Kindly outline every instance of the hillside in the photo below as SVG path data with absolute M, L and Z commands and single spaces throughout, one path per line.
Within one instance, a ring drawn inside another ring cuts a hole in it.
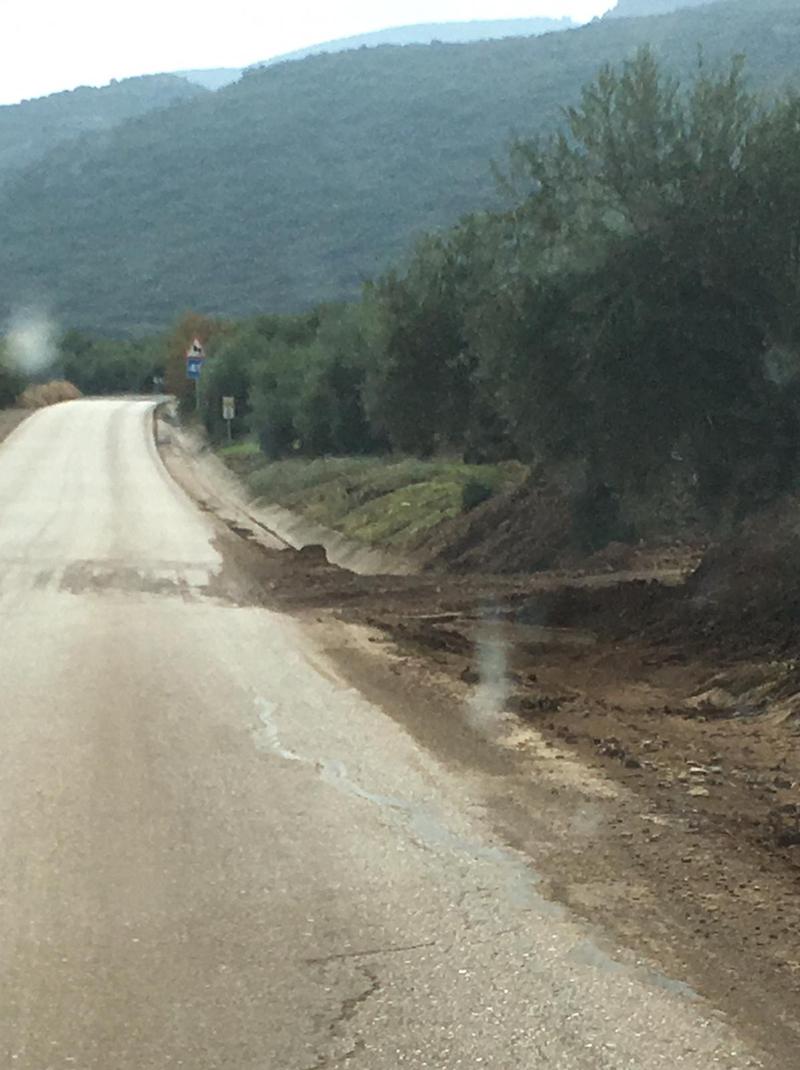
M 105 131 L 127 120 L 170 105 L 198 97 L 204 90 L 182 78 L 168 74 L 133 78 L 115 82 L 100 89 L 85 87 L 15 104 L 0 107 L 0 182 L 11 170 L 32 164 L 60 143 L 88 133 Z
M 605 61 L 618 61 L 647 41 L 678 72 L 690 70 L 701 42 L 709 62 L 747 51 L 754 80 L 776 86 L 796 77 L 800 16 L 795 0 L 766 0 L 757 10 L 749 0 L 729 0 L 724 21 L 712 5 L 651 19 L 599 20 L 579 29 L 538 37 L 455 45 L 387 47 L 312 57 L 255 71 L 223 90 L 62 147 L 0 193 L 0 316 L 22 302 L 44 302 L 66 323 L 89 327 L 133 330 L 160 327 L 184 307 L 233 315 L 298 308 L 355 294 L 364 280 L 402 256 L 419 233 L 452 222 L 465 212 L 497 202 L 489 160 L 503 157 L 510 133 L 549 129 L 560 121 L 561 108 Z

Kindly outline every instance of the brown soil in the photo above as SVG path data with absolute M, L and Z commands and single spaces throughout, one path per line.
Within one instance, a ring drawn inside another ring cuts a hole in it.
M 554 484 L 544 482 L 533 475 L 519 487 L 489 500 L 465 516 L 459 516 L 437 528 L 432 534 L 427 547 L 434 565 L 444 564 L 450 571 L 473 572 L 489 568 L 494 572 L 512 573 L 533 571 L 551 566 L 554 561 L 570 552 L 571 507 L 568 494 Z
M 318 553 L 266 550 L 250 539 L 235 551 L 251 586 L 248 597 L 323 625 L 331 618 L 366 627 L 373 657 L 340 638 L 327 641 L 349 679 L 395 714 L 424 744 L 463 761 L 463 710 L 482 683 L 481 634 L 489 627 L 507 652 L 508 710 L 559 758 L 570 755 L 622 790 L 618 798 L 594 800 L 589 810 L 599 832 L 589 851 L 577 849 L 569 831 L 554 849 L 524 842 L 524 802 L 504 819 L 498 806 L 498 827 L 509 841 L 531 851 L 552 895 L 647 955 L 741 1020 L 744 1012 L 758 1042 L 784 1054 L 800 1043 L 800 694 L 800 679 L 794 663 L 757 657 L 720 659 L 676 631 L 667 640 L 649 635 L 649 618 L 664 601 L 674 609 L 680 593 L 649 582 L 616 582 L 617 576 L 457 577 L 363 577 L 329 566 Z M 383 650 L 391 654 L 381 682 L 376 660 Z M 552 821 L 564 823 L 556 793 Z M 643 621 L 642 634 L 630 634 L 634 621 Z M 421 701 L 427 688 L 441 697 Z M 452 721 L 435 715 L 452 708 Z
M 498 576 L 476 571 L 416 576 L 360 576 L 330 565 L 319 548 L 303 553 L 265 548 L 257 529 L 231 524 L 224 557 L 240 578 L 243 598 L 299 615 L 319 630 L 345 676 L 405 724 L 421 742 L 466 765 L 482 762 L 498 781 L 495 823 L 507 841 L 532 854 L 551 894 L 713 1001 L 774 1055 L 774 1066 L 792 1066 L 800 1041 L 800 667 L 781 627 L 754 633 L 754 614 L 736 615 L 736 602 L 709 595 L 724 575 L 722 564 L 685 583 L 697 560 L 696 548 L 676 547 L 628 554 L 624 573 L 602 558 L 569 572 Z M 486 647 L 503 652 L 502 696 L 508 767 L 463 713 L 487 683 Z M 566 794 L 557 779 L 542 803 L 542 769 L 573 764 L 589 803 L 565 813 Z M 530 842 L 525 830 L 534 804 L 557 832 L 550 843 Z M 765 604 L 761 584 L 750 577 L 746 604 Z M 763 575 L 764 591 L 774 578 L 768 569 Z M 610 786 L 593 794 L 587 784 Z
M 420 548 L 434 569 L 444 566 L 449 572 L 482 572 L 514 574 L 564 568 L 573 571 L 606 572 L 631 571 L 644 566 L 650 569 L 659 557 L 668 570 L 676 565 L 683 571 L 687 562 L 698 563 L 706 547 L 698 529 L 690 540 L 684 539 L 681 543 L 657 541 L 643 550 L 636 546 L 615 541 L 590 556 L 577 534 L 581 524 L 576 521 L 576 492 L 565 474 L 560 478 L 546 476 L 540 469 L 534 469 L 522 484 L 485 502 L 468 513 L 460 515 L 437 526 Z M 693 525 L 687 522 L 684 529 L 690 530 Z

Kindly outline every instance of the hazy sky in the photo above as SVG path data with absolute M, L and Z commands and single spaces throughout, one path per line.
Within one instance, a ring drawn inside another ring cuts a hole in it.
M 186 68 L 242 66 L 314 43 L 387 27 L 421 22 L 565 15 L 585 21 L 615 5 L 615 0 L 374 0 L 222 0 L 215 3 L 204 0 L 87 0 L 0 0 L 0 104 L 83 85 L 102 85 L 114 78 Z

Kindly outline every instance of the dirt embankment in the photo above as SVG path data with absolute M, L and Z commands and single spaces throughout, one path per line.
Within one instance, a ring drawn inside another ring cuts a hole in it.
M 800 1038 L 800 674 L 792 646 L 795 575 L 785 552 L 778 548 L 768 569 L 752 538 L 711 556 L 696 574 L 697 549 L 681 546 L 597 556 L 576 569 L 536 574 L 491 575 L 465 545 L 457 550 L 458 571 L 399 575 L 362 575 L 331 565 L 321 547 L 300 552 L 269 548 L 257 526 L 223 517 L 231 531 L 225 557 L 240 573 L 245 598 L 300 615 L 323 633 L 344 674 L 393 713 L 424 743 L 462 761 L 474 761 L 484 734 L 487 759 L 498 740 L 518 765 L 515 786 L 498 779 L 497 828 L 511 842 L 532 853 L 550 894 L 604 927 L 747 1022 L 778 1051 L 797 1051 Z M 557 833 L 550 844 L 526 842 L 526 806 L 541 806 L 541 777 L 556 767 L 569 768 L 586 805 L 564 814 L 566 795 L 555 778 L 548 817 Z M 497 530 L 497 543 L 513 549 L 513 530 Z M 540 793 L 526 802 L 525 777 L 536 782 Z M 470 749 L 464 740 L 477 733 L 479 745 Z

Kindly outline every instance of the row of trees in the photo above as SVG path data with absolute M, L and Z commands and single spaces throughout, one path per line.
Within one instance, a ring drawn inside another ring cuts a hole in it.
M 582 462 L 590 485 L 639 492 L 682 463 L 703 506 L 748 508 L 785 490 L 797 474 L 800 290 L 800 99 L 790 95 L 764 110 L 745 88 L 740 60 L 723 76 L 700 69 L 687 92 L 662 73 L 647 50 L 619 71 L 606 68 L 567 114 L 566 131 L 547 141 L 516 143 L 505 183 L 515 206 L 506 214 L 469 219 L 454 231 L 422 244 L 407 274 L 383 280 L 378 289 L 385 315 L 384 388 L 392 407 L 388 425 L 395 441 L 411 446 L 416 425 L 419 445 L 430 449 L 440 436 L 452 444 L 552 462 L 570 459 Z
M 155 337 L 133 340 L 115 340 L 71 329 L 61 339 L 58 367 L 50 370 L 79 387 L 84 394 L 151 393 L 162 384 L 165 360 L 163 339 Z
M 192 334 L 201 334 L 211 354 L 202 386 L 202 416 L 212 434 L 221 434 L 220 399 L 226 393 L 238 397 L 238 432 L 251 431 L 272 458 L 297 450 L 313 455 L 393 449 L 425 455 L 437 450 L 461 451 L 471 461 L 517 457 L 550 465 L 567 462 L 580 470 L 589 502 L 654 491 L 679 470 L 707 515 L 746 511 L 784 491 L 797 476 L 800 359 L 800 98 L 790 94 L 765 107 L 747 90 L 740 59 L 722 74 L 699 67 L 687 89 L 672 81 L 646 49 L 620 69 L 605 68 L 565 115 L 564 131 L 551 138 L 515 142 L 507 170 L 497 176 L 509 199 L 507 211 L 469 216 L 450 231 L 422 239 L 406 267 L 367 286 L 358 304 L 321 307 L 299 316 L 267 316 L 235 325 L 188 316 L 172 334 L 172 389 L 182 391 L 182 353 Z

